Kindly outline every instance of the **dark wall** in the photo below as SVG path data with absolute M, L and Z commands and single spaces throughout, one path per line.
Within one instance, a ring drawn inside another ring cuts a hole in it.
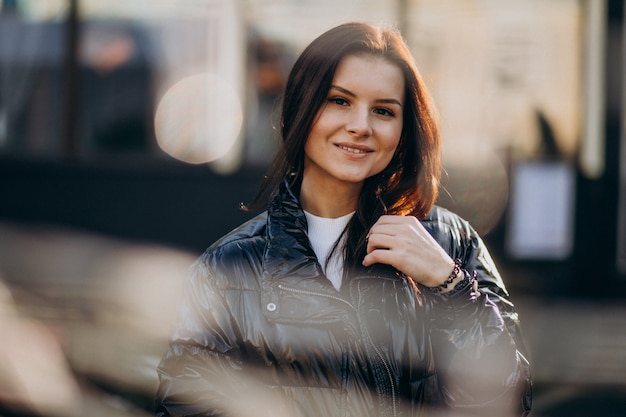
M 226 176 L 216 174 L 205 166 L 189 166 L 172 162 L 92 163 L 71 163 L 6 159 L 0 159 L 0 221 L 49 224 L 95 232 L 111 236 L 166 244 L 201 251 L 218 237 L 253 215 L 239 210 L 240 202 L 250 202 L 262 177 L 259 171 L 242 171 Z

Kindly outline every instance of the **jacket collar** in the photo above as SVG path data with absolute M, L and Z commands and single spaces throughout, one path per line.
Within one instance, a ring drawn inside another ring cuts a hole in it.
M 298 198 L 285 180 L 275 194 L 268 208 L 266 244 L 263 257 L 264 269 L 268 278 L 272 280 L 283 279 L 288 279 L 295 284 L 302 279 L 321 278 L 326 279 L 318 262 L 315 254 L 308 240 L 306 219 Z
M 268 208 L 266 235 L 266 243 L 263 256 L 264 280 L 272 286 L 282 285 L 295 287 L 308 291 L 337 296 L 337 292 L 326 277 L 308 240 L 307 225 L 306 217 L 297 197 L 285 180 L 275 194 Z M 357 280 L 375 277 L 393 277 L 397 279 L 399 275 L 393 268 L 386 265 L 377 264 L 366 268 L 343 284 L 348 285 L 352 284 Z

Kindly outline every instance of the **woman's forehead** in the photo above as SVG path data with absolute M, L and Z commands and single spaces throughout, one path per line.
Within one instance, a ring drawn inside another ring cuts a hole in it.
M 405 84 L 404 75 L 401 69 L 394 63 L 383 57 L 365 54 L 358 55 L 349 55 L 343 58 L 339 63 L 333 77 L 332 86 L 339 87 L 354 93 L 361 92 L 366 92 L 374 95 L 381 99 L 394 99 L 403 102 L 404 98 Z

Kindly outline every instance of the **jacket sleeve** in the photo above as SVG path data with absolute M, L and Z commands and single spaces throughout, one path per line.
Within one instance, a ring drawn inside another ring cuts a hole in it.
M 518 316 L 495 266 L 482 240 L 466 221 L 453 216 L 451 222 L 439 227 L 434 236 L 453 258 L 461 259 L 466 277 L 454 290 L 446 294 L 437 294 L 424 290 L 430 300 L 429 307 L 432 314 L 432 325 L 431 338 L 441 390 L 445 402 L 454 412 L 454 416 L 526 416 L 531 411 L 532 387 L 529 362 L 520 328 Z M 474 277 L 478 284 L 478 292 L 472 284 Z
M 176 416 L 260 416 L 264 416 L 264 408 L 257 402 L 252 410 L 252 401 L 241 401 L 243 395 L 247 400 L 257 393 L 259 398 L 269 400 L 260 383 L 249 374 L 250 364 L 245 365 L 246 372 L 244 376 L 243 357 L 245 348 L 241 346 L 239 326 L 230 311 L 228 300 L 228 291 L 218 288 L 206 254 L 191 267 L 185 282 L 179 317 L 170 344 L 157 369 L 159 377 L 159 386 L 156 396 L 155 409 L 157 417 Z

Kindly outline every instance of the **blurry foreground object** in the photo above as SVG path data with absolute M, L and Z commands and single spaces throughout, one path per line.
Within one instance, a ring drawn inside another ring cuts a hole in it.
M 9 290 L 0 281 L 0 332 L 3 336 L 3 341 L 0 345 L 0 403 L 16 409 L 25 409 L 41 415 L 58 416 L 76 415 L 79 396 L 79 389 L 70 371 L 58 340 L 50 329 L 40 323 L 23 317 L 18 313 Z
M 4 408 L 24 411 L 23 415 L 62 416 L 146 416 L 151 414 L 152 400 L 157 385 L 156 364 L 165 350 L 174 319 L 180 282 L 194 256 L 183 252 L 153 245 L 131 243 L 59 229 L 0 223 L 0 265 L 6 287 L 0 298 L 0 330 L 5 338 L 0 350 L 0 413 Z

